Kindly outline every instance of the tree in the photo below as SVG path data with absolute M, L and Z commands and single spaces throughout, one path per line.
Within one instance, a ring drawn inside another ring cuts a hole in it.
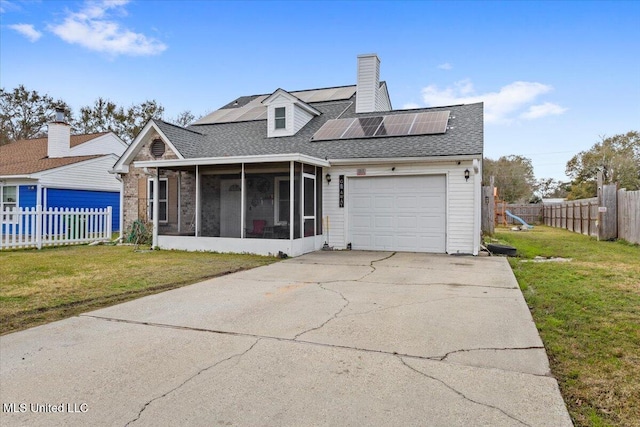
M 85 106 L 81 108 L 79 118 L 74 122 L 74 126 L 77 132 L 82 133 L 93 133 L 111 131 L 115 133 L 127 143 L 131 143 L 147 122 L 151 119 L 161 119 L 164 108 L 154 100 L 148 100 L 125 109 L 108 100 L 99 97 L 95 102 L 93 106 Z
M 567 190 L 568 184 L 561 181 L 550 178 L 539 178 L 536 183 L 536 193 L 541 199 L 548 198 L 565 198 L 567 195 Z
M 579 153 L 567 162 L 566 173 L 572 180 L 569 198 L 574 199 L 589 197 L 595 197 L 597 193 L 597 173 L 602 170 L 604 183 L 618 183 L 620 187 L 629 190 L 640 190 L 640 133 L 636 131 L 631 131 L 625 134 L 620 134 L 606 138 L 601 136 L 601 141 L 593 145 L 591 149 Z
M 485 158 L 483 162 L 483 180 L 486 186 L 489 182 L 489 177 L 493 175 L 495 179 L 494 184 L 497 188 L 499 198 L 510 203 L 531 201 L 536 184 L 531 160 L 525 157 L 517 155 L 510 155 L 508 156 L 503 156 L 496 160 Z
M 182 127 L 186 127 L 190 124 L 196 120 L 196 116 L 189 110 L 185 110 L 180 113 L 174 118 L 170 120 L 170 122 L 177 125 Z
M 27 90 L 24 85 L 20 85 L 12 91 L 6 91 L 4 88 L 0 89 L 0 145 L 23 139 L 27 139 L 42 136 L 46 134 L 45 130 L 46 124 L 55 117 L 56 108 L 63 108 L 67 121 L 71 121 L 71 111 L 68 105 L 62 100 L 55 100 L 47 94 L 41 96 L 38 92 Z

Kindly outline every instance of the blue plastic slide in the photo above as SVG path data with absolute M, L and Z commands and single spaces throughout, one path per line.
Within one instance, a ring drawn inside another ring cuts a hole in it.
M 519 217 L 514 215 L 509 211 L 505 211 L 506 215 L 520 222 L 524 226 L 529 229 L 531 229 L 534 227 L 531 225 L 527 224 L 524 220 Z

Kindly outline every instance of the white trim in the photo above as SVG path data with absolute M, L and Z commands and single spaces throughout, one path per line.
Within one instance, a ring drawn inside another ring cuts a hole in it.
M 151 128 L 155 130 L 160 137 L 171 149 L 178 157 L 180 159 L 184 159 L 184 157 L 171 142 L 167 137 L 152 120 L 149 120 L 142 130 L 140 132 L 117 161 L 109 172 L 112 173 L 128 173 L 128 166 L 139 152 L 142 145 L 146 142 L 146 138 Z
M 141 168 L 144 167 L 172 167 L 202 165 L 220 165 L 246 163 L 262 163 L 285 162 L 289 162 L 293 161 L 310 165 L 327 167 L 331 165 L 329 161 L 298 153 L 290 154 L 255 155 L 247 156 L 215 157 L 183 159 L 163 160 L 137 161 L 133 163 L 135 167 Z
M 294 95 L 288 92 L 283 89 L 279 88 L 274 92 L 262 101 L 262 104 L 269 106 L 275 98 L 279 95 L 281 95 L 288 99 L 291 103 L 297 105 L 311 114 L 317 116 L 321 115 L 321 112 L 316 109 L 310 105 L 306 103 Z
M 245 234 L 245 216 L 246 218 L 245 209 L 245 196 L 246 192 L 245 185 L 245 166 L 243 162 L 241 165 L 241 200 L 240 211 L 241 209 L 240 216 L 240 238 L 244 240 Z
M 290 182 L 290 176 L 276 176 L 274 180 L 274 224 L 278 225 L 282 225 L 286 224 L 282 221 L 281 222 L 279 216 L 280 212 L 279 210 L 280 194 L 280 183 L 284 181 Z M 291 203 L 291 195 L 289 195 L 289 203 Z
M 341 159 L 330 159 L 327 161 L 332 165 L 369 164 L 387 164 L 385 163 L 394 164 L 411 163 L 434 162 L 446 162 L 471 160 L 480 158 L 480 154 L 475 155 L 467 155 L 445 156 L 417 157 L 402 157 L 380 158 L 363 158 Z
M 166 213 L 165 216 L 166 220 L 160 220 L 158 215 L 158 222 L 163 224 L 167 224 L 169 220 L 169 185 L 168 178 L 158 178 L 157 173 L 151 177 L 147 178 L 147 212 L 153 215 L 160 214 L 159 203 L 163 200 L 159 198 L 160 194 L 160 182 L 163 181 L 165 182 L 166 193 L 164 201 L 166 206 L 165 209 Z M 158 206 L 157 209 L 154 203 L 153 210 L 149 209 L 152 202 L 151 198 L 149 196 L 151 192 L 151 186 L 152 182 L 154 187 L 153 196 L 153 203 L 157 198 L 158 202 Z M 147 218 L 155 222 L 154 220 L 155 216 L 151 218 Z M 156 178 L 158 181 L 158 185 L 156 188 Z
M 0 186 L 0 224 L 14 224 L 18 222 L 18 215 L 9 214 L 4 212 L 7 208 L 5 205 L 5 203 L 12 205 L 8 209 L 19 211 L 20 207 L 19 201 L 20 199 L 20 184 L 10 184 L 2 183 Z M 15 187 L 15 201 L 4 202 L 4 192 L 7 187 Z M 5 216 L 9 217 L 14 216 L 13 220 L 6 220 Z

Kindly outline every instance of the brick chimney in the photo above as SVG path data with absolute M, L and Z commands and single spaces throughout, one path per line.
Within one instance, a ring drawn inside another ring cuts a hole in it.
M 71 126 L 65 122 L 63 109 L 57 108 L 56 110 L 55 121 L 48 123 L 48 158 L 55 158 L 66 157 L 70 156 L 70 134 Z
M 364 113 L 376 111 L 376 106 L 379 94 L 380 61 L 377 54 L 366 54 L 358 56 L 357 82 L 356 103 L 356 113 Z

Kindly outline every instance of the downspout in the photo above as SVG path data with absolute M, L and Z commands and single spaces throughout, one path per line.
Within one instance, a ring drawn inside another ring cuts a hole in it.
M 473 251 L 473 255 L 477 256 L 479 252 L 481 231 L 481 180 L 482 176 L 480 172 L 480 168 L 478 159 L 473 159 L 474 184 L 474 228 Z

